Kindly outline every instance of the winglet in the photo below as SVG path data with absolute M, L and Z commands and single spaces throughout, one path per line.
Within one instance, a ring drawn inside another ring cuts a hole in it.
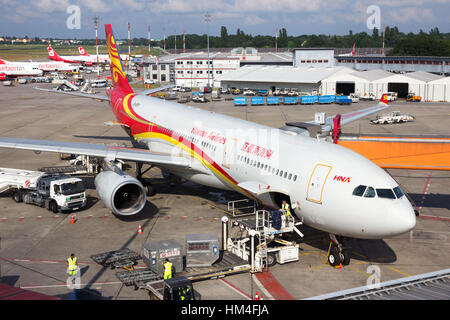
M 381 98 L 380 101 L 380 102 L 385 104 L 388 105 L 388 102 L 387 95 L 388 94 L 384 93 Z
M 130 93 L 134 92 L 129 85 L 126 75 L 123 70 L 124 70 L 122 64 L 112 31 L 111 24 L 105 24 L 105 30 L 107 42 L 107 47 L 109 55 L 111 62 L 111 73 L 114 89 L 120 89 L 126 93 Z

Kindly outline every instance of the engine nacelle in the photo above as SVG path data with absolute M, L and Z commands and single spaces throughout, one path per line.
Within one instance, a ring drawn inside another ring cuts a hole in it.
M 135 178 L 122 172 L 118 173 L 107 170 L 109 171 L 104 171 L 98 174 L 95 179 L 95 185 L 99 196 L 107 208 L 111 210 L 114 214 L 124 216 L 130 216 L 139 213 L 144 208 L 146 201 L 146 192 L 144 186 Z

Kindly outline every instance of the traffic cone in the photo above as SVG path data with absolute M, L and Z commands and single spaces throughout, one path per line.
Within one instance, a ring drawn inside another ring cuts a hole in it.
M 263 300 L 263 297 L 262 294 L 259 300 Z
M 76 221 L 74 215 L 72 215 L 70 224 L 75 224 Z
M 256 290 L 255 299 L 255 300 L 259 300 L 258 292 Z
M 139 225 L 138 232 L 138 234 L 142 234 L 143 233 L 142 230 L 141 225 Z

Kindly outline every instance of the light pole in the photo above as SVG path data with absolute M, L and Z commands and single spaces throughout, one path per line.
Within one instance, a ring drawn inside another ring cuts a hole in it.
M 205 17 L 205 21 L 207 25 L 207 55 L 208 73 L 208 89 L 210 86 L 210 71 L 209 48 L 209 24 L 211 21 L 211 15 L 207 12 L 206 11 Z

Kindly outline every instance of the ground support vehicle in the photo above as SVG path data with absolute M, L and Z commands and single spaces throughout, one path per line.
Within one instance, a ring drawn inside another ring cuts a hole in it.
M 54 213 L 60 212 L 66 212 L 80 209 L 86 206 L 86 201 L 85 188 L 82 180 L 77 178 L 66 175 L 54 174 L 48 174 L 44 172 L 4 168 L 0 168 L 0 192 L 11 191 L 12 198 L 17 202 L 23 202 L 40 206 L 46 208 Z
M 403 113 L 399 111 L 392 111 L 392 112 L 381 115 L 381 116 L 377 115 L 376 119 L 372 120 L 371 121 L 372 124 L 386 124 L 401 123 L 411 121 L 415 119 L 415 117 L 410 114 L 406 113 Z
M 415 93 L 409 93 L 406 98 L 406 101 L 411 102 L 420 102 L 421 100 L 421 96 L 416 96 Z
M 298 243 L 282 240 L 281 235 L 294 232 L 301 237 L 304 235 L 298 230 L 297 226 L 302 225 L 302 221 L 296 222 L 292 217 L 284 222 L 282 212 L 276 210 L 269 212 L 265 210 L 257 210 L 254 218 L 246 218 L 235 220 L 231 222 L 232 227 L 236 227 L 240 230 L 244 230 L 248 231 L 248 236 L 235 238 L 227 237 L 227 250 L 233 253 L 237 256 L 250 263 L 252 272 L 260 272 L 269 267 L 277 263 L 282 264 L 299 260 L 298 254 L 299 252 L 299 247 Z

